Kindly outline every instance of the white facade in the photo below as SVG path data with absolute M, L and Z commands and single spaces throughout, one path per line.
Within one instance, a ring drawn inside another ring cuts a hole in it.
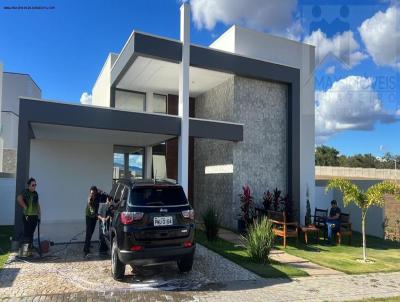
M 315 202 L 315 194 L 314 190 L 315 184 L 315 112 L 314 89 L 314 73 L 315 61 L 314 46 L 309 45 L 259 32 L 234 25 L 228 30 L 223 35 L 210 45 L 211 48 L 222 50 L 233 53 L 260 60 L 296 68 L 300 70 L 300 109 L 301 111 L 300 122 L 300 218 L 303 223 L 306 210 L 307 191 L 308 189 L 311 208 L 314 208 Z
M 41 98 L 41 90 L 32 79 L 29 75 L 16 73 L 3 72 L 2 77 L 2 85 L 0 83 L 0 89 L 2 86 L 1 100 L 1 131 L 0 135 L 2 143 L 2 150 L 10 150 L 16 152 L 18 141 L 18 128 L 19 106 L 19 97 L 24 96 L 24 97 Z M 0 172 L 11 172 L 15 173 L 15 171 L 4 171 L 0 170 Z M 0 167 L 3 168 L 3 164 Z M 2 162 L 4 163 L 2 158 Z
M 90 187 L 95 184 L 99 189 L 110 192 L 112 184 L 113 160 L 113 144 L 85 143 L 78 141 L 65 141 L 34 139 L 31 143 L 30 165 L 29 174 L 37 180 L 40 203 L 42 210 L 42 221 L 41 234 L 46 238 L 60 242 L 68 241 L 76 234 L 85 229 L 85 209 Z
M 14 175 L 15 171 L 18 140 L 19 101 L 20 96 L 41 98 L 41 90 L 28 74 L 24 74 L 4 72 L 2 64 L 0 62 L 0 108 L 1 111 L 0 118 L 0 205 L 1 209 L 0 214 L 0 225 L 10 225 L 14 224 L 15 199 L 15 194 L 16 180 Z
M 111 76 L 111 71 L 112 67 L 116 60 L 119 54 L 110 53 L 107 58 L 105 63 L 96 81 L 92 90 L 92 104 L 99 106 L 110 107 L 110 98 Z

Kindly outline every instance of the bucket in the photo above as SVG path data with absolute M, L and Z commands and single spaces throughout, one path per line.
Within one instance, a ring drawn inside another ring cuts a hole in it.
M 19 257 L 27 257 L 31 256 L 31 252 L 29 248 L 29 244 L 27 242 L 26 244 L 22 244 L 19 250 Z
M 50 246 L 50 242 L 47 240 L 43 240 L 45 241 L 41 241 L 40 244 L 40 249 L 42 253 L 48 253 L 49 251 Z

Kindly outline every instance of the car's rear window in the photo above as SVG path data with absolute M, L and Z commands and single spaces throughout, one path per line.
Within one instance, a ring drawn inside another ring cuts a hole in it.
M 130 205 L 137 206 L 165 206 L 184 205 L 188 203 L 184 192 L 181 187 L 145 187 L 141 188 L 133 188 L 130 200 Z

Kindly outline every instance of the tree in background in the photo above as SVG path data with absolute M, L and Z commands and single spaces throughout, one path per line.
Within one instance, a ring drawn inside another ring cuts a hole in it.
M 316 147 L 315 152 L 315 164 L 318 166 L 325 166 L 356 167 L 366 168 L 387 169 L 395 169 L 395 160 L 397 163 L 397 165 L 400 169 L 400 155 L 394 155 L 388 152 L 381 158 L 376 157 L 370 153 L 368 154 L 357 154 L 349 156 L 343 155 L 339 155 L 339 151 L 332 147 L 323 145 Z
M 329 146 L 321 145 L 323 146 L 318 146 L 315 151 L 315 161 L 316 165 L 321 166 L 338 166 L 339 164 L 339 158 L 338 160 L 339 151 L 332 147 L 327 147 Z
M 367 263 L 366 244 L 365 224 L 367 212 L 370 207 L 375 205 L 381 207 L 384 205 L 384 194 L 390 194 L 395 195 L 396 199 L 400 201 L 400 186 L 392 182 L 386 181 L 378 183 L 368 188 L 365 192 L 348 180 L 338 178 L 334 178 L 327 183 L 326 191 L 337 189 L 343 193 L 343 201 L 345 206 L 353 203 L 361 209 L 362 234 L 363 250 L 363 261 Z

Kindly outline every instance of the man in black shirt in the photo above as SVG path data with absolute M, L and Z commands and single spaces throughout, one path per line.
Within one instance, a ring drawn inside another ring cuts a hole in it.
M 329 243 L 332 243 L 332 238 L 334 233 L 340 230 L 340 217 L 341 211 L 339 207 L 337 205 L 337 201 L 332 199 L 331 204 L 331 208 L 329 212 L 329 216 L 327 218 L 326 222 L 328 234 L 328 239 Z
M 94 230 L 95 230 L 98 213 L 100 198 L 97 187 L 93 185 L 90 189 L 90 193 L 88 199 L 85 212 L 86 216 L 86 232 L 84 248 L 84 257 L 86 257 L 90 252 L 90 243 Z

